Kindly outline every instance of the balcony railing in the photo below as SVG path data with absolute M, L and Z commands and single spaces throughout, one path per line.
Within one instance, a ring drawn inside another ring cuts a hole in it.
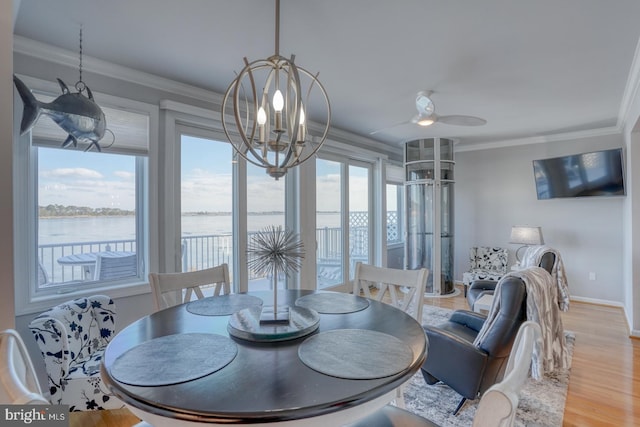
M 65 282 L 86 280 L 85 271 L 82 266 L 61 265 L 56 261 L 61 257 L 92 252 L 115 251 L 136 252 L 136 242 L 132 239 L 118 240 L 47 244 L 39 246 L 39 258 L 42 266 L 48 278 L 48 285 L 61 284 Z M 191 235 L 182 237 L 182 271 L 188 271 L 199 270 L 227 263 L 233 272 L 233 238 L 231 234 L 218 234 L 214 235 Z M 337 227 L 324 227 L 316 230 L 317 252 L 315 256 L 325 264 L 334 264 L 339 266 L 342 258 L 342 230 Z M 367 220 L 367 216 L 359 213 L 352 213 L 351 218 L 355 223 L 349 228 L 349 253 L 352 260 L 367 260 L 369 244 L 369 236 Z M 394 212 L 389 212 L 387 227 L 387 239 L 391 242 L 397 240 L 397 217 Z M 247 238 L 251 239 L 255 233 L 250 232 Z M 249 279 L 259 278 L 251 273 Z

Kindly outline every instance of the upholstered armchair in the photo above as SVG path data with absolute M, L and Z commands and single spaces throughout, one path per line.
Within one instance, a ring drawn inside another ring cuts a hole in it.
M 467 294 L 467 288 L 474 280 L 489 280 L 498 281 L 503 275 L 507 273 L 508 257 L 508 253 L 506 249 L 495 247 L 474 247 L 470 249 L 469 254 L 470 268 L 468 272 L 463 273 L 463 281 L 465 292 L 465 297 Z
M 448 385 L 463 397 L 454 413 L 460 409 L 466 399 L 475 399 L 494 384 L 502 379 L 515 337 L 521 324 L 526 320 L 526 289 L 524 281 L 517 277 L 507 277 L 500 282 L 501 290 L 499 298 L 494 299 L 494 305 L 498 302 L 499 312 L 490 327 L 478 342 L 474 343 L 486 319 L 485 315 L 465 310 L 456 310 L 450 317 L 448 321 L 436 326 L 424 326 L 429 342 L 429 352 L 421 370 L 427 384 L 431 385 L 441 381 Z
M 493 294 L 497 283 L 498 280 L 474 280 L 469 287 L 466 296 L 470 308 L 473 309 L 474 303 L 485 294 Z M 553 251 L 545 251 L 539 259 L 537 266 L 546 269 L 551 275 L 556 259 L 556 257 Z M 524 257 L 521 267 L 524 268 L 536 266 L 530 257 Z M 526 265 L 527 262 L 533 265 Z
M 70 301 L 52 308 L 36 317 L 29 325 L 43 356 L 48 379 L 51 404 L 68 404 L 71 411 L 120 408 L 124 406 L 122 402 L 111 394 L 101 380 L 99 369 L 105 348 L 115 333 L 115 304 L 108 296 L 98 295 Z

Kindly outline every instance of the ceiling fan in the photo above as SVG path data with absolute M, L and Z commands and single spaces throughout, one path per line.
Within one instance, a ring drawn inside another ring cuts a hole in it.
M 416 124 L 425 127 L 429 126 L 437 122 L 450 125 L 463 126 L 480 126 L 486 124 L 486 120 L 478 117 L 462 115 L 437 115 L 435 112 L 435 105 L 431 99 L 432 91 L 424 90 L 417 93 L 415 103 L 417 114 L 409 120 L 384 128 L 369 133 L 372 135 L 399 126 L 407 124 Z

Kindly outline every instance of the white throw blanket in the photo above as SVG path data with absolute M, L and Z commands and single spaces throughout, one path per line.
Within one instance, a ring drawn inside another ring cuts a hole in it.
M 527 295 L 526 310 L 527 320 L 535 321 L 540 325 L 542 336 L 541 342 L 537 342 L 534 348 L 532 364 L 532 377 L 539 380 L 545 373 L 552 372 L 558 369 L 569 367 L 569 355 L 566 345 L 562 321 L 558 304 L 557 289 L 552 278 L 547 271 L 539 267 L 533 267 L 509 273 L 500 280 L 496 286 L 494 296 L 494 300 L 484 324 L 474 341 L 474 345 L 478 346 L 489 332 L 500 310 L 501 285 L 506 278 L 513 276 L 521 278 L 525 283 Z
M 568 311 L 570 298 L 567 279 L 562 259 L 560 253 L 556 250 L 548 246 L 542 245 L 537 246 L 529 246 L 526 250 L 521 263 L 525 268 L 539 266 L 542 258 L 545 253 L 549 252 L 555 254 L 555 260 L 552 268 L 551 275 L 557 287 L 558 306 L 563 311 Z

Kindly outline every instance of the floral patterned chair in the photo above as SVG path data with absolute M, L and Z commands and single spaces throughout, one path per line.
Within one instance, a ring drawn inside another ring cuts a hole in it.
M 48 310 L 32 320 L 29 326 L 42 353 L 48 378 L 48 382 L 51 404 L 69 404 L 72 411 L 121 408 L 125 405 L 108 391 L 100 376 L 100 364 L 105 348 L 115 333 L 115 305 L 109 296 L 96 295 L 71 301 Z
M 475 280 L 491 280 L 498 281 L 501 277 L 507 273 L 508 259 L 508 253 L 506 249 L 497 247 L 472 247 L 469 252 L 470 264 L 470 271 L 463 273 L 463 280 L 465 295 L 466 296 L 468 286 Z

